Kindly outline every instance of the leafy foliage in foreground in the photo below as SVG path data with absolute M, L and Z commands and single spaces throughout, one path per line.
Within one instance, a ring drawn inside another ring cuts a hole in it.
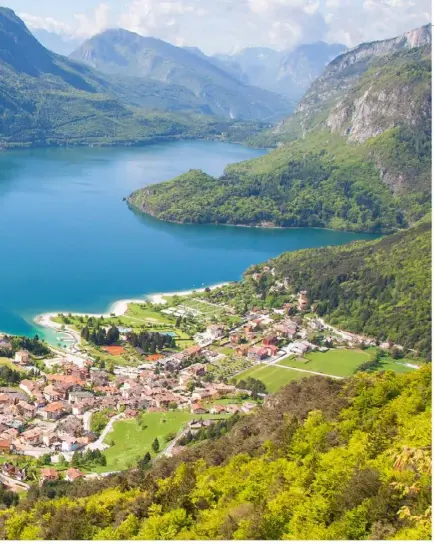
M 320 377 L 314 377 L 290 384 L 255 414 L 241 417 L 224 436 L 188 447 L 181 456 L 159 461 L 150 470 L 131 471 L 100 482 L 86 482 L 57 485 L 60 495 L 54 500 L 47 499 L 45 487 L 32 489 L 27 500 L 0 513 L 0 536 L 10 539 L 296 539 L 430 539 L 431 400 L 431 369 L 429 365 L 416 372 L 400 375 L 389 372 L 371 375 L 359 374 L 346 381 L 339 382 Z M 56 491 L 56 485 L 50 484 L 50 494 Z

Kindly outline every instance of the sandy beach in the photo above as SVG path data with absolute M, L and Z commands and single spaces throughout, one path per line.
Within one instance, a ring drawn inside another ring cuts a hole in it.
M 158 293 L 148 295 L 140 299 L 123 299 L 117 301 L 112 304 L 107 312 L 103 313 L 87 313 L 63 311 L 53 312 L 49 312 L 39 315 L 34 318 L 34 322 L 38 325 L 42 327 L 51 329 L 57 332 L 68 334 L 73 338 L 75 347 L 79 344 L 81 339 L 79 334 L 73 329 L 55 322 L 52 320 L 60 314 L 68 315 L 70 313 L 77 316 L 100 317 L 106 318 L 114 316 L 118 317 L 123 315 L 127 312 L 129 304 L 134 303 L 138 304 L 148 302 L 162 305 L 167 303 L 167 297 L 178 296 L 186 296 L 198 292 L 203 292 L 207 289 L 215 289 L 227 285 L 232 282 L 226 282 L 202 288 L 174 292 Z
M 198 293 L 203 292 L 207 289 L 215 289 L 220 288 L 231 283 L 232 282 L 225 282 L 223 283 L 217 284 L 210 286 L 201 288 L 168 293 L 158 293 L 147 296 L 146 300 L 154 304 L 166 304 L 167 302 L 165 297 L 180 296 L 186 296 L 192 294 L 196 292 Z

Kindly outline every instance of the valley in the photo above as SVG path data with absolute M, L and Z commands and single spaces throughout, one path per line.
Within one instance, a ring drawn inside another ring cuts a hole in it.
M 401 3 L 365 2 L 356 6 L 333 2 L 192 2 L 106 2 L 85 13 L 64 3 L 5 0 L 9 7 L 0 7 L 0 538 L 6 540 L 348 540 L 431 540 L 432 373 L 431 60 L 432 38 L 428 12 Z

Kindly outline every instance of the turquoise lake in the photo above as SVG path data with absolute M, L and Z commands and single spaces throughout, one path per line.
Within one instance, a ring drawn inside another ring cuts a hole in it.
M 40 332 L 32 322 L 34 315 L 49 311 L 104 312 L 115 300 L 153 293 L 197 288 L 239 278 L 247 267 L 289 250 L 346 243 L 352 240 L 371 238 L 367 235 L 316 229 L 257 229 L 217 226 L 202 226 L 170 224 L 134 214 L 122 199 L 139 187 L 172 178 L 191 168 L 200 168 L 213 175 L 220 175 L 228 163 L 249 159 L 265 152 L 230 143 L 189 141 L 163 144 L 131 149 L 55 149 L 16 151 L 0 154 L 0 331 L 17 334 L 29 335 Z

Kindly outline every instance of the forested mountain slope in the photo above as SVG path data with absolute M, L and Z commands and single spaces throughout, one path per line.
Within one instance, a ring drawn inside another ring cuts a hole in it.
M 424 27 L 395 40 L 370 44 L 338 57 L 302 100 L 297 114 L 255 141 L 269 145 L 278 141 L 293 140 L 267 155 L 257 159 L 229 166 L 219 180 L 197 171 L 192 171 L 172 181 L 147 188 L 132 195 L 130 201 L 135 207 L 163 220 L 199 223 L 226 223 L 248 225 L 311 226 L 374 232 L 389 232 L 418 220 L 430 209 L 431 179 L 431 70 L 430 31 Z M 336 73 L 334 65 L 343 66 L 340 77 Z M 326 77 L 329 71 L 333 72 L 333 77 Z
M 0 7 L 0 147 L 34 145 L 77 145 L 125 143 L 133 144 L 160 139 L 198 137 L 218 135 L 229 130 L 234 121 L 223 121 L 200 114 L 206 106 L 187 89 L 154 81 L 107 77 L 80 63 L 74 62 L 47 50 L 38 42 L 12 10 Z M 190 114 L 185 112 L 200 112 Z
M 233 418 L 226 423 L 227 434 L 190 447 L 182 454 L 169 459 L 161 459 L 150 469 L 131 471 L 98 481 L 56 482 L 33 487 L 26 498 L 16 507 L 0 512 L 0 536 L 9 539 L 167 539 L 288 539 L 293 540 L 376 539 L 429 540 L 431 532 L 431 365 L 405 375 L 392 373 L 360 374 L 340 382 L 316 376 L 287 386 L 254 414 Z
M 192 93 L 204 106 L 205 112 L 223 117 L 274 121 L 282 119 L 293 110 L 293 103 L 274 93 L 260 88 L 247 85 L 209 60 L 205 55 L 199 55 L 185 48 L 175 46 L 155 38 L 142 36 L 123 29 L 111 29 L 103 32 L 89 39 L 70 55 L 70 59 L 83 62 L 107 74 L 138 77 L 183 87 Z
M 431 240 L 432 234 L 431 217 L 427 217 L 412 228 L 372 242 L 358 242 L 343 246 L 304 250 L 285 254 L 272 261 L 278 279 L 287 278 L 289 292 L 307 290 L 310 300 L 315 304 L 316 312 L 330 323 L 342 329 L 360 333 L 384 340 L 389 340 L 419 351 L 427 358 L 431 357 L 431 283 L 432 253 Z

